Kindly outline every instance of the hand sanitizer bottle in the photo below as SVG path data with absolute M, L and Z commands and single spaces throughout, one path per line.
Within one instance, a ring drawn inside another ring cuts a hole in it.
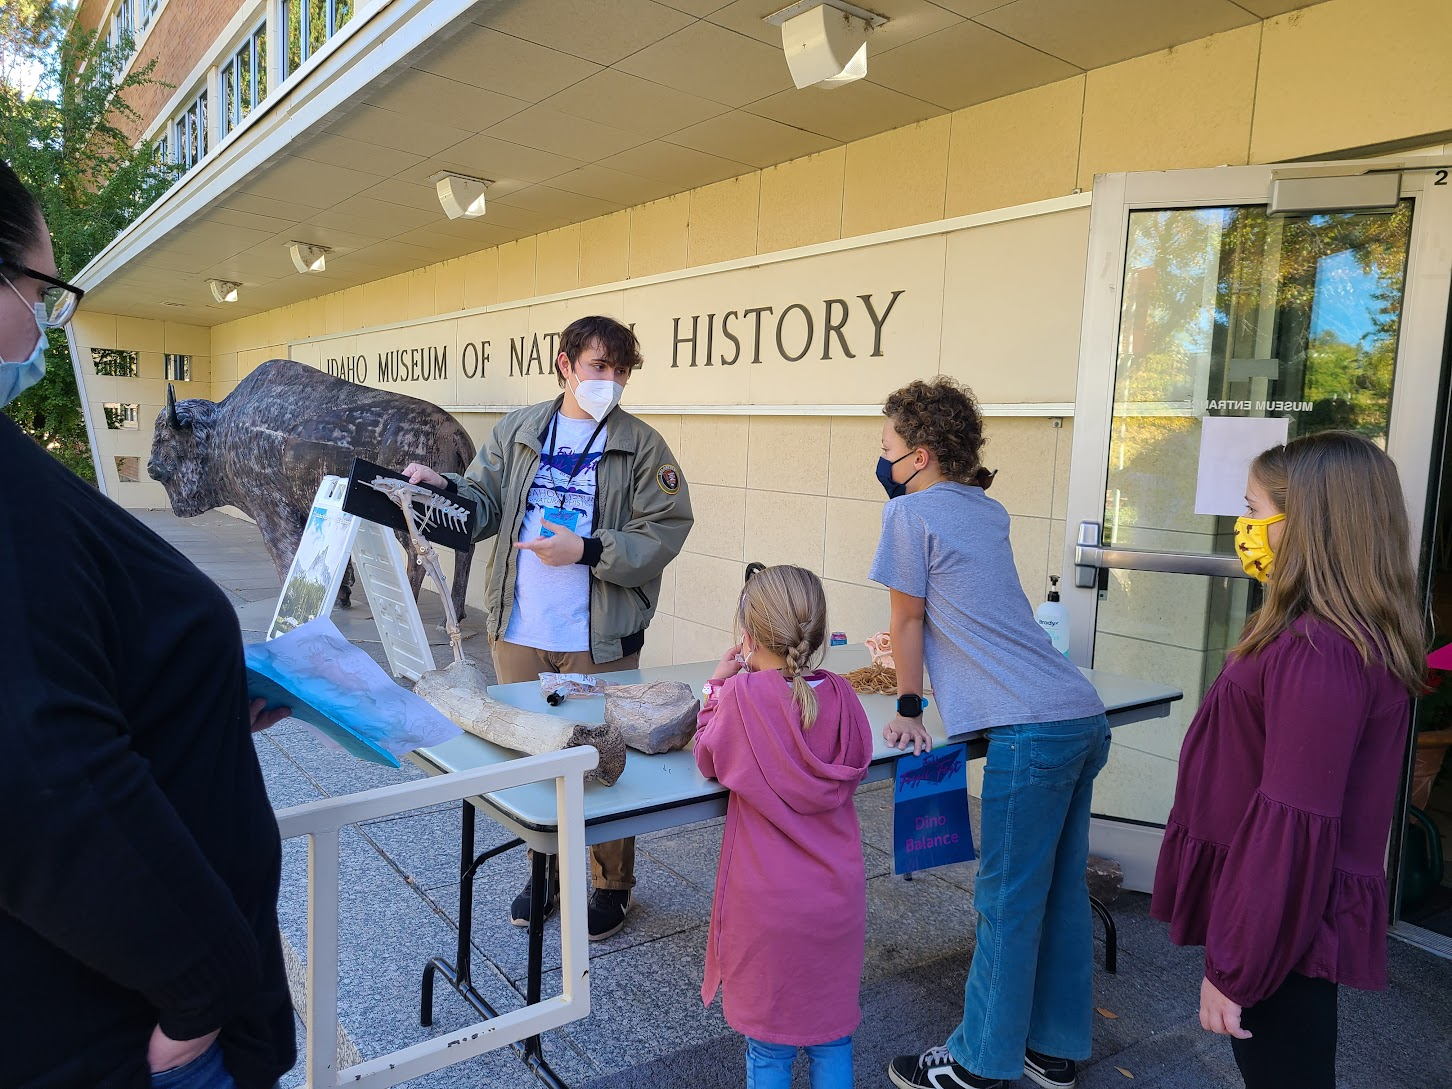
M 1059 576 L 1050 576 L 1051 588 L 1045 602 L 1040 604 L 1035 611 L 1035 620 L 1048 634 L 1055 649 L 1068 657 L 1069 652 L 1070 622 L 1067 608 L 1061 603 L 1058 588 Z

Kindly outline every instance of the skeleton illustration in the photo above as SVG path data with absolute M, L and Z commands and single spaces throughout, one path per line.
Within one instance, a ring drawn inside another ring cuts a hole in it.
M 464 507 L 429 489 L 400 480 L 378 476 L 367 485 L 390 498 L 402 511 L 415 561 L 435 581 L 443 604 L 446 626 L 455 662 L 463 662 L 462 638 L 453 601 L 434 546 L 423 534 L 428 528 L 442 524 L 462 533 L 467 528 L 468 512 Z

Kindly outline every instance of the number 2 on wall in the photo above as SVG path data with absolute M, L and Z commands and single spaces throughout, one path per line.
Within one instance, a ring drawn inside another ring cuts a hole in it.
M 1445 169 L 1437 169 L 1435 172 L 1435 178 L 1434 185 L 1439 186 L 1444 186 L 1448 184 L 1449 170 Z

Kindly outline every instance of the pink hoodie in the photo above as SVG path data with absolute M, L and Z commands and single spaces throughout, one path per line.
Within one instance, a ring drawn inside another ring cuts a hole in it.
M 700 711 L 695 758 L 701 774 L 718 779 L 730 792 L 708 940 L 702 999 L 708 1006 L 721 986 L 725 1019 L 736 1031 L 765 1042 L 802 1046 L 830 1042 L 852 1033 L 860 1022 L 859 989 L 865 942 L 865 875 L 860 833 L 853 797 L 871 762 L 872 732 L 857 694 L 842 677 L 822 670 L 812 675 L 820 712 L 813 726 L 803 732 L 788 682 L 776 670 L 739 674 L 725 683 L 716 701 Z

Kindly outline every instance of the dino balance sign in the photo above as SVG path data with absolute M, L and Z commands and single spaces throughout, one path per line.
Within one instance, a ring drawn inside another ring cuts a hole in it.
M 972 860 L 976 857 L 970 821 L 966 779 L 966 747 L 960 744 L 942 747 L 918 756 L 904 755 L 897 760 L 894 793 L 894 873 L 904 874 L 933 867 Z

